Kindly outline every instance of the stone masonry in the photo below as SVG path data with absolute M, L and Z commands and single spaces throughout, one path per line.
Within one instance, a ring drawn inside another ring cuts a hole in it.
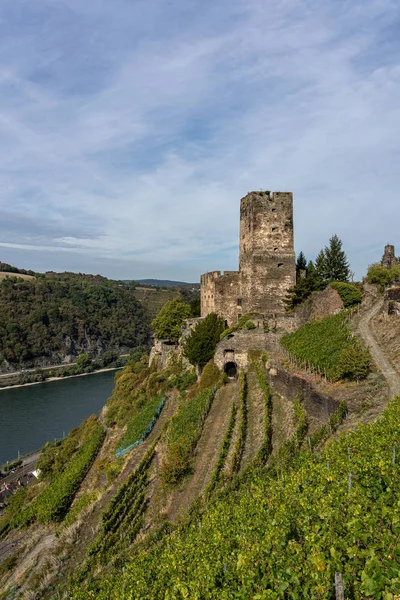
M 388 269 L 389 269 L 398 264 L 400 264 L 400 258 L 395 257 L 395 249 L 394 245 L 386 245 L 385 248 L 384 254 L 381 261 L 382 266 Z
M 236 323 L 239 317 L 248 312 L 257 312 L 269 317 L 277 317 L 285 315 L 285 307 L 284 300 L 288 290 L 296 284 L 296 275 L 293 230 L 293 195 L 289 192 L 251 192 L 241 199 L 240 212 L 240 242 L 239 271 L 227 271 L 223 274 L 218 270 L 201 275 L 201 317 L 214 312 L 225 319 L 229 326 Z

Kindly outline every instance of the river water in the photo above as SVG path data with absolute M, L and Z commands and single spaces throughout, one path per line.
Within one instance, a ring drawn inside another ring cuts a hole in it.
M 78 425 L 91 414 L 98 413 L 111 395 L 114 385 L 115 370 L 91 375 L 66 379 L 29 386 L 0 390 L 0 465 L 17 457 L 19 451 L 21 455 L 29 453 L 41 447 L 48 441 L 52 441 L 56 438 L 60 438 L 70 430 Z

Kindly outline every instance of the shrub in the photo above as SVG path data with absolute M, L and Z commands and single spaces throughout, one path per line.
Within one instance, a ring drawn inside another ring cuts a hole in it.
M 76 361 L 76 368 L 79 370 L 83 370 L 91 364 L 91 361 L 88 354 L 84 353 L 77 356 Z
M 371 284 L 378 284 L 382 289 L 400 277 L 400 265 L 396 265 L 390 269 L 386 269 L 386 268 L 379 264 L 373 264 L 369 266 L 366 278 L 367 282 Z
M 348 308 L 360 303 L 362 299 L 362 293 L 360 289 L 354 285 L 348 283 L 342 282 L 333 282 L 329 285 L 338 292 L 344 304 L 345 308 Z
M 364 346 L 359 340 L 355 340 L 353 344 L 344 347 L 341 353 L 337 367 L 337 371 L 341 378 L 358 380 L 363 379 L 367 376 L 370 371 L 371 357 L 369 349 Z
M 202 372 L 199 384 L 199 389 L 202 390 L 209 388 L 218 384 L 221 374 L 220 370 L 215 364 L 213 360 L 210 360 L 204 368 Z
M 239 318 L 237 324 L 230 327 L 222 332 L 220 336 L 221 340 L 232 333 L 239 330 L 244 329 L 255 329 L 256 327 L 251 318 L 257 317 L 263 320 L 265 316 L 260 313 L 254 312 L 246 313 Z M 268 332 L 268 326 L 264 324 L 264 331 Z

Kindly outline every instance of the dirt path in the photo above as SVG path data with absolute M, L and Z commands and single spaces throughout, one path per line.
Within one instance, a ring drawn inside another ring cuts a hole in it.
M 256 373 L 249 370 L 247 378 L 247 428 L 245 445 L 242 458 L 241 469 L 246 468 L 255 456 L 263 442 L 264 436 L 264 395 L 259 385 Z
M 370 349 L 373 359 L 388 382 L 391 396 L 400 395 L 400 377 L 392 366 L 379 346 L 372 332 L 370 325 L 370 321 L 382 310 L 383 301 L 382 297 L 377 303 L 362 316 L 358 324 L 358 331 Z
M 213 402 L 212 406 L 205 422 L 201 436 L 196 449 L 194 471 L 192 475 L 182 490 L 173 495 L 168 511 L 168 515 L 171 521 L 176 521 L 179 516 L 189 508 L 192 503 L 204 490 L 211 476 L 220 451 L 221 445 L 228 425 L 232 404 L 238 393 L 238 381 L 234 381 L 219 389 Z

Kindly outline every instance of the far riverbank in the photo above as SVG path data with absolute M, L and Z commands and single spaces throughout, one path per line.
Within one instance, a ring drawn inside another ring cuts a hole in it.
M 36 382 L 31 382 L 20 384 L 13 384 L 2 387 L 0 387 L 0 391 L 19 388 L 45 384 L 46 383 L 57 381 L 61 381 L 79 377 L 88 376 L 106 372 L 120 370 L 124 367 L 112 367 L 110 368 L 105 368 L 93 371 L 89 373 L 83 373 L 72 375 L 46 378 L 45 380 Z

